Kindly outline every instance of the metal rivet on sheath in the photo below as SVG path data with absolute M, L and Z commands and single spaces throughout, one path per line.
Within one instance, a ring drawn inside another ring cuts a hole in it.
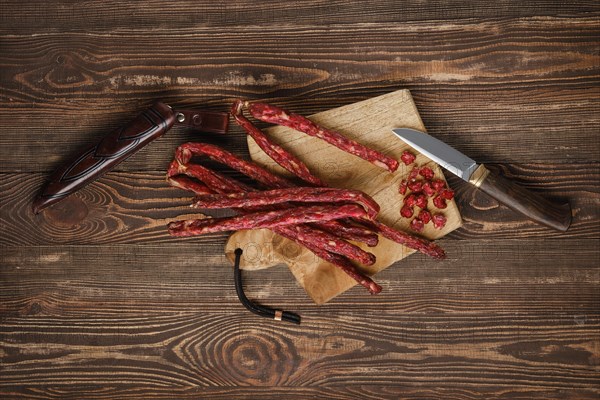
M 178 122 L 184 122 L 185 120 L 185 115 L 182 113 L 177 113 L 176 117 Z
M 202 119 L 200 115 L 198 114 L 194 114 L 192 118 L 194 125 L 200 125 L 202 121 Z

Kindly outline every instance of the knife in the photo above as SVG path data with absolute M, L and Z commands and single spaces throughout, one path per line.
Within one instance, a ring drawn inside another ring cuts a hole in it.
M 525 189 L 497 173 L 486 168 L 485 164 L 480 164 L 443 142 L 427 134 L 416 130 L 405 128 L 391 129 L 403 141 L 447 170 L 475 186 L 498 201 L 534 221 L 562 232 L 568 231 L 572 218 L 570 203 L 558 204 L 552 203 L 539 195 Z
M 169 106 L 161 102 L 157 102 L 126 125 L 107 135 L 96 144 L 86 149 L 54 172 L 43 189 L 33 202 L 32 208 L 35 215 L 43 209 L 58 202 L 97 179 L 143 147 L 155 139 L 163 135 L 175 124 L 185 125 L 204 132 L 227 133 L 229 113 L 197 110 L 174 110 Z

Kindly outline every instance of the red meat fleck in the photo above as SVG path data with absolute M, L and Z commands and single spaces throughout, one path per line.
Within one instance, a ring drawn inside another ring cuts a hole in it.
M 434 216 L 433 214 L 432 220 L 433 224 L 436 229 L 442 229 L 446 224 L 447 220 L 445 216 L 441 214 L 435 214 Z
M 427 180 L 432 180 L 434 175 L 434 174 L 433 170 L 429 167 L 424 167 L 420 169 L 420 175 Z
M 408 180 L 404 179 L 400 182 L 399 191 L 399 193 L 403 195 L 405 195 L 407 190 L 407 181 Z
M 400 157 L 403 163 L 408 166 L 409 165 L 413 163 L 415 161 L 416 157 L 414 154 L 406 150 L 405 150 Z
M 421 194 L 416 196 L 416 201 L 415 203 L 418 207 L 423 209 L 427 207 L 427 198 L 425 195 Z
M 430 212 L 424 209 L 423 210 L 422 209 L 418 215 L 418 218 L 425 224 L 429 223 L 430 222 L 432 217 Z
M 410 224 L 411 229 L 417 232 L 419 232 L 423 231 L 424 227 L 424 223 L 420 219 L 416 218 L 412 220 Z
M 400 213 L 404 218 L 411 218 L 413 215 L 414 211 L 413 207 L 408 205 L 405 205 L 401 208 Z
M 412 192 L 416 193 L 420 193 L 422 190 L 422 181 L 414 179 L 410 179 L 412 180 L 408 183 L 408 187 Z
M 439 209 L 444 209 L 447 207 L 446 200 L 442 197 L 438 195 L 434 198 L 433 202 L 436 208 L 437 207 Z
M 422 189 L 423 193 L 430 197 L 434 195 L 435 194 L 435 190 L 430 182 L 425 182 L 424 184 L 423 182 Z
M 450 200 L 454 198 L 454 191 L 450 189 L 444 189 L 440 192 L 440 196 L 447 200 Z

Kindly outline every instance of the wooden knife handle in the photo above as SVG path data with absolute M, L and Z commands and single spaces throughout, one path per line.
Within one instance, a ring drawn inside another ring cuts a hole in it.
M 170 107 L 163 103 L 158 102 L 146 110 L 125 126 L 118 129 L 103 138 L 100 142 L 84 151 L 56 171 L 50 178 L 48 183 L 33 203 L 33 210 L 36 214 L 44 208 L 61 200 L 109 171 L 125 159 L 155 139 L 161 136 L 172 127 L 175 121 L 175 113 Z
M 551 202 L 537 194 L 526 189 L 503 177 L 496 172 L 491 171 L 482 164 L 473 173 L 469 181 L 481 190 L 503 204 L 534 221 L 565 233 L 569 227 L 572 219 L 570 203 L 558 204 Z

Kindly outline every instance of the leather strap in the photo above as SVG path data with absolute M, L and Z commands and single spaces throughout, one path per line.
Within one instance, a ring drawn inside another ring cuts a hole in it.
M 214 133 L 223 134 L 227 133 L 229 120 L 229 113 L 197 110 L 183 110 L 179 109 L 174 111 L 175 115 L 175 123 L 181 125 L 193 128 L 200 131 Z

